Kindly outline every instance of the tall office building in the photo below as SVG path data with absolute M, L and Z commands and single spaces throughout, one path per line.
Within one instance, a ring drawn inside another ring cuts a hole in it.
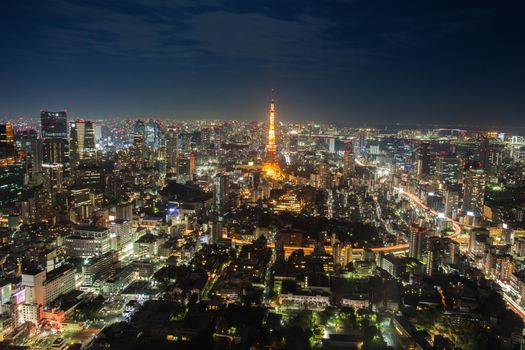
M 421 259 L 423 255 L 427 238 L 430 229 L 426 228 L 417 226 L 413 226 L 410 228 L 409 243 L 409 257 L 415 258 L 417 259 Z
M 486 179 L 485 171 L 482 169 L 476 169 L 470 168 L 466 174 L 464 181 L 463 196 L 463 203 L 462 208 L 464 213 L 471 213 L 474 215 L 480 215 L 483 213 Z
M 43 166 L 46 188 L 48 193 L 50 204 L 56 204 L 56 194 L 62 190 L 63 180 L 69 164 L 69 154 L 68 133 L 67 116 L 67 112 L 57 112 L 41 111 L 41 134 L 43 142 Z
M 179 135 L 177 131 L 173 129 L 168 129 L 166 136 L 166 165 L 168 169 L 168 172 L 173 172 L 176 170 L 177 160 L 179 149 L 178 140 L 179 142 Z
M 215 210 L 218 215 L 221 216 L 225 213 L 226 209 L 227 196 L 228 188 L 228 179 L 227 175 L 217 174 L 214 180 L 214 200 Z
M 141 169 L 144 164 L 145 160 L 145 133 L 146 131 L 144 122 L 141 120 L 137 120 L 134 125 L 133 129 L 132 140 L 132 162 L 136 168 Z
M 118 204 L 115 208 L 115 220 L 130 221 L 134 220 L 133 219 L 133 203 L 123 202 Z
M 445 191 L 445 212 L 446 216 L 450 217 L 453 219 L 455 219 L 459 209 L 459 205 L 460 193 L 457 188 L 449 185 Z
M 343 175 L 347 176 L 355 171 L 355 156 L 350 145 L 345 151 L 343 157 Z
M 354 153 L 356 157 L 358 157 L 362 155 L 365 151 L 366 147 L 366 139 L 367 135 L 365 131 L 358 131 L 353 134 L 353 141 Z
M 5 124 L 0 124 L 0 166 L 3 166 L 15 163 L 15 154 L 14 133 L 14 129 L 12 123 L 7 123 Z
M 335 138 L 330 138 L 328 141 L 328 152 L 332 154 L 336 153 L 335 152 Z
M 24 182 L 25 169 L 21 163 L 17 163 L 0 166 L 0 208 L 14 208 L 17 202 L 21 201 Z
M 151 119 L 146 123 L 144 125 L 144 137 L 145 145 L 154 149 L 159 149 L 161 142 L 161 126 L 160 121 Z
M 60 164 L 65 166 L 67 159 L 66 154 L 67 150 L 67 146 L 66 142 L 62 139 L 45 139 L 43 142 L 43 164 Z
M 140 169 L 143 167 L 145 160 L 145 152 L 144 139 L 142 135 L 138 133 L 135 133 L 133 137 L 133 143 L 132 154 L 133 164 L 134 164 L 136 168 Z
M 331 176 L 329 167 L 328 163 L 324 162 L 322 162 L 319 166 L 320 186 L 320 188 L 325 189 L 327 189 L 331 187 Z
M 35 184 L 41 182 L 43 155 L 43 150 L 42 139 L 38 137 L 38 132 L 34 129 L 19 130 L 15 135 L 15 139 L 16 149 L 22 154 L 22 158 L 26 173 L 27 180 Z
M 477 157 L 480 164 L 480 168 L 484 170 L 488 173 L 490 169 L 490 158 L 489 160 L 490 152 L 490 145 L 489 138 L 485 137 L 481 140 L 481 142 L 478 149 L 478 157 Z
M 184 157 L 178 157 L 177 160 L 177 179 L 184 182 L 187 181 L 192 181 L 195 169 L 195 159 L 191 154 L 190 156 Z
M 436 160 L 436 176 L 439 181 L 443 183 L 454 185 L 458 183 L 461 171 L 461 164 L 459 160 L 456 155 L 448 154 L 440 154 Z
M 93 122 L 79 119 L 70 124 L 70 156 L 72 168 L 75 169 L 81 164 L 91 163 L 95 161 L 96 157 L 95 128 Z
M 67 116 L 67 112 L 57 112 L 41 111 L 41 135 L 43 139 L 60 139 L 67 140 L 68 136 Z
M 418 177 L 425 176 L 430 174 L 431 148 L 430 143 L 426 142 L 422 142 L 418 144 L 416 152 L 416 169 Z

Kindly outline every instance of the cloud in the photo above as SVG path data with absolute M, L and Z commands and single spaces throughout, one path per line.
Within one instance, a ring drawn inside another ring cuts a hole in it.
M 59 20 L 46 22 L 42 30 L 47 45 L 62 56 L 66 54 L 78 55 L 91 53 L 134 58 L 170 59 L 189 62 L 247 62 L 265 65 L 290 65 L 345 66 L 358 63 L 370 63 L 379 52 L 373 48 L 353 46 L 338 41 L 327 34 L 334 26 L 328 19 L 315 17 L 305 12 L 295 12 L 293 18 L 283 19 L 268 16 L 269 9 L 259 12 L 233 12 L 221 10 L 215 0 L 209 0 L 196 6 L 194 1 L 171 2 L 160 0 L 134 0 L 121 7 L 119 2 L 113 2 L 110 7 L 97 2 L 81 3 L 74 0 L 56 0 L 53 8 L 46 8 L 47 12 Z M 252 10 L 259 11 L 261 7 Z
M 233 13 L 222 11 L 213 11 L 196 16 L 189 21 L 189 29 L 183 36 L 196 44 L 196 46 L 223 60 L 232 61 L 247 61 L 270 65 L 292 65 L 343 66 L 351 64 L 371 62 L 377 54 L 376 49 L 365 47 L 352 47 L 334 40 L 327 34 L 331 28 L 330 21 L 310 16 L 305 14 L 293 20 L 283 20 L 256 13 Z

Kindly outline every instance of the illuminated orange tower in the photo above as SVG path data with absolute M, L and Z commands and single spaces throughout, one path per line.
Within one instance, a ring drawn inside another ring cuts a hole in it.
M 272 89 L 272 97 L 270 106 L 269 117 L 268 137 L 266 153 L 266 163 L 271 164 L 276 164 L 276 145 L 275 122 L 275 103 Z
M 263 168 L 267 176 L 276 179 L 280 179 L 284 178 L 284 174 L 281 169 L 278 163 L 277 158 L 276 134 L 275 125 L 275 103 L 272 89 L 272 97 L 270 107 L 269 115 L 268 136 L 267 144 L 266 149 L 266 158 L 264 163 Z

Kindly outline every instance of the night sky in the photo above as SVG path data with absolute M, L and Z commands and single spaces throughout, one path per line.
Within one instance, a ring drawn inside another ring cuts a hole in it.
M 525 8 L 522 1 L 426 1 L 323 0 L 301 1 L 279 0 L 252 1 L 246 0 L 165 1 L 161 0 L 68 0 L 46 1 L 2 0 L 0 4 L 0 85 L 0 117 L 38 116 L 40 109 L 59 110 L 67 108 L 73 117 L 173 117 L 179 119 L 264 119 L 271 88 L 276 88 L 278 118 L 285 120 L 312 120 L 354 123 L 481 123 L 519 125 L 525 120 Z

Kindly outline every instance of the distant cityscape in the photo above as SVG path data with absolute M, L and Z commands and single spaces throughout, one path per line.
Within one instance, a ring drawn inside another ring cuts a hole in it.
M 277 102 L 272 95 L 267 116 L 258 121 L 98 120 L 77 119 L 62 111 L 41 111 L 39 122 L 20 119 L 0 125 L 1 348 L 64 349 L 130 349 L 147 347 L 193 349 L 522 349 L 525 311 L 525 135 L 499 130 L 431 128 L 351 128 L 322 123 L 281 122 Z

